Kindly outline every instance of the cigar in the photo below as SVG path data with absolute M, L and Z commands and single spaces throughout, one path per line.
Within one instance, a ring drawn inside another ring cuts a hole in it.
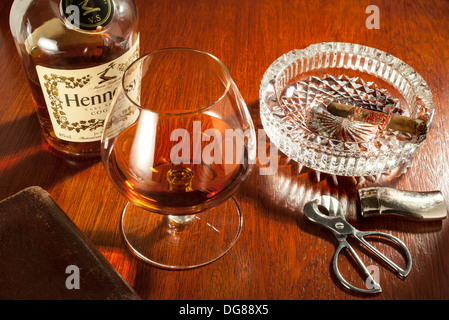
M 327 110 L 333 115 L 349 119 L 353 121 L 357 121 L 366 123 L 376 125 L 382 130 L 387 129 L 395 130 L 414 135 L 421 135 L 427 132 L 426 122 L 422 120 L 415 118 L 376 111 L 334 102 L 327 105 Z

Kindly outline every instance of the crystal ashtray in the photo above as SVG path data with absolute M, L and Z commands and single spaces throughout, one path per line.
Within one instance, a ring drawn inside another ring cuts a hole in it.
M 302 50 L 293 50 L 283 55 L 273 62 L 263 76 L 260 91 L 260 114 L 263 127 L 272 142 L 287 156 L 305 166 L 318 171 L 343 176 L 369 176 L 389 173 L 398 167 L 408 167 L 430 129 L 435 111 L 431 90 L 421 76 L 404 62 L 388 53 L 369 47 L 356 44 L 335 42 L 314 44 Z M 372 111 L 378 114 L 397 115 L 414 119 L 424 124 L 425 132 L 418 135 L 395 129 L 384 128 L 372 123 L 357 121 L 330 113 L 325 107 L 331 102 Z

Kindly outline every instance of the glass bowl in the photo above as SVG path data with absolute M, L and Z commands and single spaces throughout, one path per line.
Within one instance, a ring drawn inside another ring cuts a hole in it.
M 389 173 L 396 168 L 409 166 L 418 149 L 425 139 L 430 129 L 435 111 L 431 90 L 421 76 L 404 62 L 388 53 L 369 47 L 356 44 L 331 42 L 314 44 L 302 50 L 293 50 L 283 55 L 273 62 L 263 76 L 260 91 L 260 113 L 262 124 L 271 141 L 287 156 L 305 166 L 318 171 L 343 176 L 369 176 Z M 359 121 L 354 121 L 330 113 L 326 108 L 329 101 L 379 112 L 415 118 L 425 122 L 425 132 L 418 135 L 392 129 L 382 129 L 375 125 Z

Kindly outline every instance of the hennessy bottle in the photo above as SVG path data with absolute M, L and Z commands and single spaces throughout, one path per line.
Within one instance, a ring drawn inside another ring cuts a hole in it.
M 120 82 L 124 71 L 139 55 L 139 40 L 137 8 L 133 0 L 15 0 L 10 12 L 10 26 L 29 84 L 45 140 L 55 153 L 73 157 L 91 157 L 100 155 L 100 141 L 106 116 L 109 110 L 110 103 Z

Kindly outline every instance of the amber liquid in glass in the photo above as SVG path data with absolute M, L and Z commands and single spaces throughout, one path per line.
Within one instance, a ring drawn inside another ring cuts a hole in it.
M 244 147 L 240 148 L 238 143 L 234 143 L 232 147 L 235 156 L 231 162 L 224 156 L 225 148 L 224 144 L 236 142 L 232 139 L 224 138 L 224 124 L 221 120 L 213 119 L 214 127 L 223 134 L 221 157 L 209 164 L 200 161 L 193 147 L 195 141 L 190 141 L 191 153 L 190 159 L 183 159 L 183 163 L 174 164 L 170 158 L 170 151 L 179 141 L 170 141 L 170 135 L 167 129 L 159 129 L 167 133 L 159 135 L 151 142 L 150 135 L 140 135 L 138 126 L 133 124 L 118 135 L 111 149 L 107 164 L 107 168 L 112 180 L 125 197 L 140 206 L 155 212 L 172 215 L 177 213 L 181 214 L 184 208 L 190 212 L 200 212 L 217 203 L 228 198 L 229 194 L 235 191 L 240 181 L 245 175 L 249 166 L 244 153 L 248 150 Z M 207 136 L 206 142 L 201 141 L 201 148 L 204 152 L 204 147 L 214 141 L 209 141 Z M 206 135 L 203 130 L 201 136 L 202 141 Z M 207 152 L 206 158 L 211 153 Z M 191 132 L 190 137 L 194 136 Z

